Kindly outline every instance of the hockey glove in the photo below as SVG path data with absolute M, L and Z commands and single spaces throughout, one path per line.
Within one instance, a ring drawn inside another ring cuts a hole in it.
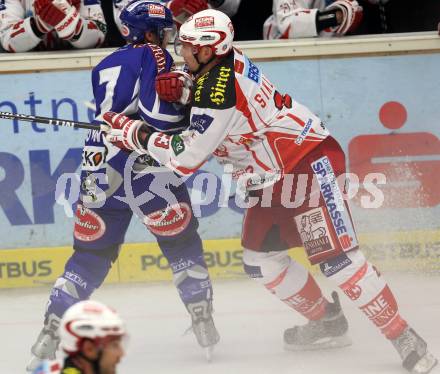
M 359 25 L 362 20 L 363 14 L 363 10 L 356 0 L 337 0 L 327 7 L 326 10 L 340 10 L 342 13 L 342 20 L 341 24 L 337 26 L 332 28 L 333 32 L 339 35 L 344 35 L 355 30 Z
M 188 104 L 191 100 L 191 90 L 193 85 L 193 81 L 191 76 L 187 73 L 182 71 L 175 71 L 167 73 L 156 76 L 156 90 L 160 99 L 166 101 L 171 102 L 180 103 L 184 105 Z
M 122 150 L 135 151 L 140 154 L 147 154 L 146 146 L 150 133 L 148 128 L 141 120 L 133 120 L 123 114 L 112 112 L 107 112 L 103 114 L 103 121 L 111 127 L 105 136 L 106 140 L 110 142 Z
M 58 35 L 61 39 L 70 40 L 76 36 L 79 35 L 82 30 L 82 21 L 79 12 L 79 2 L 75 0 L 70 1 L 66 0 L 35 0 L 34 6 L 37 24 L 52 28 L 54 28 Z
M 171 10 L 175 23 L 178 28 L 192 15 L 208 8 L 207 1 L 205 0 L 172 0 L 167 3 L 167 7 Z
M 35 0 L 33 3 L 33 7 L 34 19 L 37 27 L 41 33 L 45 34 L 49 32 L 53 29 L 53 26 L 60 22 L 64 17 L 64 13 L 59 10 L 52 2 L 52 0 Z

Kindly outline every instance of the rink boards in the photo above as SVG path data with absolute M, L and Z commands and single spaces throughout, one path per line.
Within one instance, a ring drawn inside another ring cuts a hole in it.
M 397 271 L 436 272 L 440 271 L 440 232 L 433 231 L 389 232 L 359 235 L 362 249 L 368 258 L 382 271 Z M 3 250 L 0 262 L 0 288 L 35 287 L 50 284 L 62 273 L 66 261 L 73 251 L 68 247 L 56 247 L 54 248 L 28 248 L 8 250 Z M 171 280 L 171 273 L 167 261 L 155 243 L 134 243 L 124 245 L 118 258 L 106 280 L 107 283 L 145 282 Z M 242 268 L 242 251 L 239 239 L 204 240 L 205 258 L 212 279 L 234 279 L 246 276 Z M 293 258 L 310 268 L 313 273 L 320 270 L 316 267 L 310 267 L 302 248 L 296 248 L 289 251 Z
M 364 208 L 362 198 L 368 199 L 372 196 L 362 188 L 350 204 L 362 247 L 367 256 L 382 270 L 440 271 L 440 188 L 440 108 L 438 101 L 440 82 L 440 39 L 435 32 L 394 36 L 390 35 L 290 41 L 245 43 L 240 48 L 254 59 L 281 92 L 287 93 L 319 115 L 340 143 L 347 155 L 347 170 L 359 177 L 361 184 L 369 172 L 380 172 L 387 176 L 387 184 L 381 186 L 385 204 L 379 209 Z M 71 253 L 73 218 L 70 204 L 63 200 L 65 190 L 57 184 L 63 176 L 75 176 L 81 164 L 84 132 L 14 121 L 0 120 L 0 138 L 4 140 L 0 153 L 0 288 L 36 286 L 52 282 L 62 272 L 65 261 Z M 91 122 L 94 116 L 89 70 L 111 50 L 94 50 L 35 54 L 5 54 L 0 57 L 0 110 Z M 213 278 L 244 277 L 239 240 L 243 212 L 233 204 L 220 208 L 218 194 L 209 205 L 197 199 L 205 193 L 190 177 L 187 184 L 200 225 L 199 232 L 205 242 L 207 263 Z M 139 221 L 133 220 L 126 237 L 126 244 L 107 282 L 131 282 L 170 279 L 168 265 L 154 242 L 154 238 Z M 216 189 L 220 186 L 223 168 L 211 159 L 200 170 L 216 176 Z M 302 248 L 291 252 L 297 260 L 306 262 Z M 74 188 L 70 188 L 69 202 L 75 202 Z

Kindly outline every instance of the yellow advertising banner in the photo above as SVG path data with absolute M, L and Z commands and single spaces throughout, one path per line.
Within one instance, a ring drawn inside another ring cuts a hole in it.
M 440 231 L 424 231 L 372 233 L 359 235 L 362 250 L 369 259 L 382 270 L 413 271 L 440 271 Z M 15 249 L 0 251 L 0 288 L 32 287 L 50 284 L 62 273 L 66 262 L 72 253 L 72 247 L 55 247 L 49 248 Z M 171 273 L 168 263 L 156 243 L 132 243 L 123 245 L 120 255 L 106 280 L 107 283 L 122 282 L 145 282 L 171 280 Z M 205 260 L 208 266 L 210 274 L 213 279 L 232 279 L 246 276 L 242 267 L 242 250 L 239 239 L 204 240 L 205 254 Z M 311 268 L 302 248 L 294 248 L 288 252 L 295 260 L 303 264 L 314 272 L 318 271 L 316 266 Z

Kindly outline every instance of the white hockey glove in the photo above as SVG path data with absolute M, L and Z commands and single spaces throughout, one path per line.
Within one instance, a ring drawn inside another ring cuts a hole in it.
M 105 136 L 106 140 L 123 150 L 134 151 L 140 154 L 146 154 L 148 153 L 144 146 L 148 143 L 148 139 L 150 135 L 150 132 L 147 126 L 141 120 L 133 120 L 123 114 L 112 112 L 107 112 L 103 114 L 103 121 L 111 127 Z
M 340 10 L 342 13 L 342 20 L 341 24 L 332 28 L 333 32 L 339 35 L 345 35 L 346 33 L 354 31 L 359 25 L 362 20 L 363 14 L 363 10 L 356 0 L 337 0 L 329 5 L 325 10 Z

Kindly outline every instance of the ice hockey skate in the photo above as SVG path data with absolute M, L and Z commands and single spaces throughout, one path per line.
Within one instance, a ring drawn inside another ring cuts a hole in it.
M 310 321 L 306 324 L 301 326 L 295 326 L 284 331 L 284 341 L 285 349 L 294 351 L 305 350 L 311 350 L 335 348 L 344 347 L 352 344 L 351 339 L 347 336 L 348 324 L 347 320 L 342 311 L 337 292 L 332 292 L 333 303 L 328 303 L 324 317 L 319 320 L 314 321 Z
M 427 344 L 411 327 L 407 327 L 399 337 L 391 341 L 402 359 L 402 366 L 409 372 L 415 374 L 425 374 L 430 373 L 433 368 L 437 365 L 438 361 L 427 349 Z
M 214 346 L 220 341 L 220 337 L 214 324 L 212 316 L 212 302 L 204 300 L 197 303 L 188 304 L 187 307 L 192 319 L 192 329 L 200 346 L 204 348 L 207 360 L 211 362 Z
M 43 328 L 39 334 L 37 340 L 34 344 L 31 349 L 31 358 L 26 368 L 27 372 L 33 372 L 42 361 L 47 359 L 52 360 L 56 358 L 55 353 L 58 347 L 59 341 L 59 337 L 57 332 L 58 328 L 59 320 L 55 315 L 52 319 L 49 316 L 49 321 Z

